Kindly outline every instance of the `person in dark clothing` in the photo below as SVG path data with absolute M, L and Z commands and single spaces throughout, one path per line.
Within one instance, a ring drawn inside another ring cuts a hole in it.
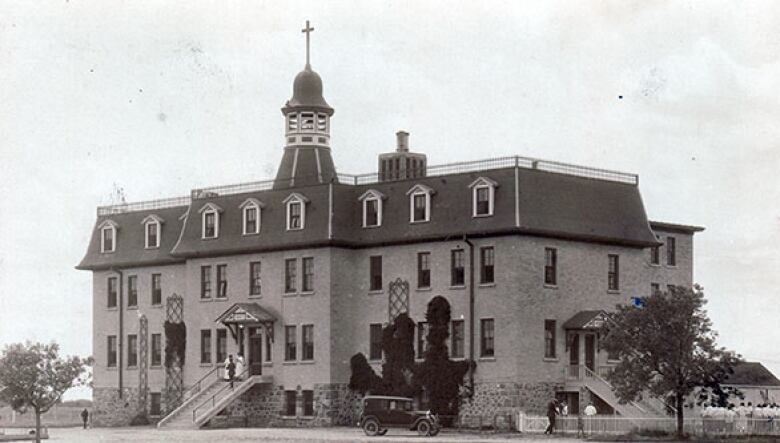
M 228 378 L 230 381 L 230 387 L 233 388 L 233 382 L 235 375 L 236 366 L 234 362 L 233 357 L 232 355 L 229 355 L 227 364 L 225 369 L 227 370 Z
M 555 426 L 556 416 L 558 413 L 558 401 L 555 399 L 551 399 L 547 407 L 547 415 L 549 422 L 549 424 L 545 431 L 545 434 L 553 434 L 555 430 Z
M 83 429 L 87 429 L 87 426 L 89 417 L 89 413 L 87 409 L 86 408 L 80 413 L 83 423 Z

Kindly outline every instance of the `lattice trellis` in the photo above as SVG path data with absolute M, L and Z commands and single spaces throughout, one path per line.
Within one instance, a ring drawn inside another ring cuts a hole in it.
M 146 415 L 147 409 L 148 377 L 148 320 L 146 316 L 142 314 L 139 319 L 139 404 L 139 414 Z
M 171 366 L 166 368 L 165 391 L 165 408 L 168 413 L 172 412 L 182 402 L 183 390 L 183 372 L 182 363 L 179 359 L 177 352 L 172 355 L 173 360 Z M 176 293 L 166 299 L 166 320 L 172 323 L 181 323 L 183 320 L 183 298 Z
M 408 281 L 405 281 L 400 278 L 397 278 L 389 284 L 389 307 L 388 311 L 389 317 L 389 322 L 393 322 L 396 317 L 400 314 L 409 312 L 409 285 Z

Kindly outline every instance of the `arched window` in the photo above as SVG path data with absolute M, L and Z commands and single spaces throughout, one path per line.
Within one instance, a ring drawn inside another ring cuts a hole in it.
M 421 184 L 417 184 L 408 191 L 410 210 L 410 223 L 428 222 L 431 218 L 431 196 L 436 192 L 431 188 Z
M 247 198 L 239 207 L 242 212 L 242 235 L 248 235 L 257 234 L 260 232 L 261 220 L 261 209 L 264 205 L 258 200 L 254 198 Z
M 161 227 L 163 220 L 158 216 L 153 214 L 144 218 L 141 223 L 144 227 L 145 247 L 148 249 L 159 248 L 161 240 Z
M 363 228 L 374 227 L 378 227 L 382 225 L 383 213 L 383 201 L 386 197 L 380 192 L 372 189 L 367 191 L 358 198 L 362 202 Z
M 211 239 L 218 238 L 220 226 L 220 214 L 222 210 L 220 207 L 212 203 L 208 203 L 199 210 L 202 217 L 202 239 Z

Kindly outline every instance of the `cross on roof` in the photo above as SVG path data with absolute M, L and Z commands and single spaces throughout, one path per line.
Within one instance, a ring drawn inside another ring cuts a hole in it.
M 310 27 L 310 23 L 308 19 L 306 22 L 306 27 L 300 31 L 306 34 L 306 67 L 308 68 L 310 65 L 310 33 L 315 30 L 314 29 L 313 27 Z

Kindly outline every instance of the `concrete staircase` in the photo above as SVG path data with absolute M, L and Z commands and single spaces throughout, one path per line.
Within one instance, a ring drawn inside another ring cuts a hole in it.
M 158 429 L 197 429 L 205 425 L 211 419 L 236 399 L 257 384 L 272 382 L 272 377 L 259 375 L 246 376 L 246 372 L 233 382 L 233 386 L 219 377 L 214 378 L 210 383 L 203 383 L 203 378 L 199 383 L 205 387 L 199 389 L 191 395 L 177 408 L 157 423 Z
M 581 387 L 585 387 L 610 405 L 622 416 L 630 418 L 657 418 L 666 416 L 666 406 L 661 400 L 648 396 L 641 401 L 637 402 L 620 403 L 614 392 L 613 388 L 608 382 L 585 366 L 570 366 L 568 370 L 566 382 L 567 389 L 577 389 Z
M 227 386 L 229 387 L 229 383 L 221 380 L 214 380 L 211 384 L 188 398 L 177 408 L 158 422 L 157 429 L 180 429 L 195 428 L 193 421 L 193 410 L 205 399 L 210 398 L 219 391 Z

